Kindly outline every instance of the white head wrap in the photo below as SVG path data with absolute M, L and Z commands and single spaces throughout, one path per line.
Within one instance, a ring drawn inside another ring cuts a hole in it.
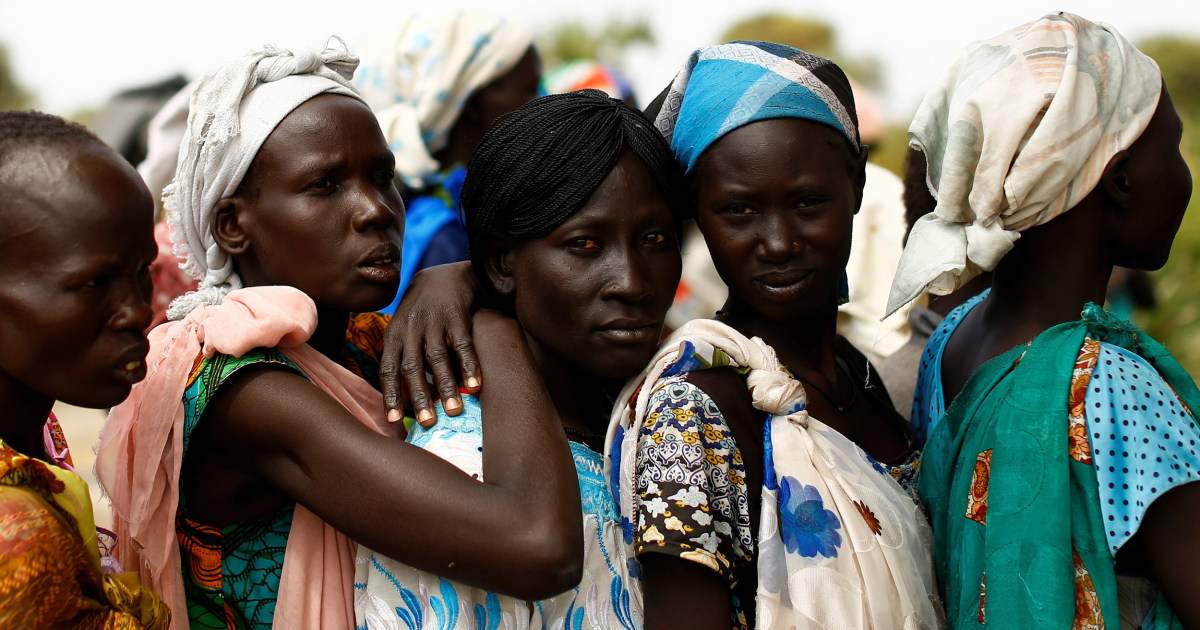
M 478 10 L 440 10 L 416 14 L 395 20 L 376 31 L 361 49 L 363 65 L 356 82 L 366 102 L 375 112 L 396 159 L 396 172 L 408 187 L 420 188 L 441 169 L 432 155 L 446 146 L 450 132 L 470 95 L 511 71 L 533 43 L 530 35 L 521 28 L 487 12 Z
M 263 143 L 279 123 L 298 106 L 322 93 L 341 94 L 362 100 L 350 81 L 359 60 L 345 48 L 344 41 L 333 37 L 342 47 L 307 50 L 295 53 L 271 45 L 211 70 L 195 85 L 174 180 L 163 192 L 163 202 L 172 228 L 176 254 L 185 259 L 184 269 L 200 280 L 199 289 L 175 300 L 167 312 L 172 321 L 183 317 L 199 304 L 218 304 L 226 293 L 243 285 L 234 270 L 232 258 L 218 246 L 212 232 L 213 213 L 219 201 L 234 194 Z
M 1094 189 L 1110 159 L 1136 141 L 1154 114 L 1161 90 L 1161 75 L 1156 64 L 1110 26 L 1067 13 L 1054 13 L 988 40 L 971 44 L 924 98 L 909 130 L 910 146 L 923 152 L 928 164 L 928 183 L 937 200 L 937 208 L 914 224 L 899 265 L 886 309 L 889 314 L 927 290 L 936 294 L 949 294 L 983 271 L 993 270 L 1024 229 L 1043 224 L 1073 207 Z

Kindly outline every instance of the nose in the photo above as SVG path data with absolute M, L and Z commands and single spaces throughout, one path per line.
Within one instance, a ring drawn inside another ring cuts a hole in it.
M 785 213 L 769 211 L 763 214 L 760 228 L 758 232 L 758 245 L 755 252 L 762 260 L 774 263 L 784 263 L 789 261 L 798 254 L 802 246 L 802 240 L 798 231 L 791 223 Z
M 637 304 L 649 299 L 654 293 L 654 287 L 650 277 L 650 265 L 644 256 L 635 251 L 624 249 L 614 254 L 608 268 L 608 276 L 601 296 L 606 299 L 616 299 L 629 304 Z
M 394 188 L 384 190 L 365 182 L 360 188 L 360 194 L 356 196 L 356 206 L 353 218 L 353 228 L 359 232 L 365 232 L 372 229 L 387 230 L 402 223 L 405 209 L 403 203 Z
M 123 288 L 115 297 L 116 302 L 114 313 L 108 322 L 110 329 L 117 331 L 133 331 L 143 335 L 151 323 L 153 316 L 150 303 L 152 292 L 152 288 L 148 270 L 146 270 L 143 277 L 131 278 L 123 284 Z

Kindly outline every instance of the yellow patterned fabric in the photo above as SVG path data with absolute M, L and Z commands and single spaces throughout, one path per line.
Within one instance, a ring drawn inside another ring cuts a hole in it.
M 87 485 L 79 476 L 69 471 L 23 455 L 0 440 L 0 627 L 30 629 L 53 628 L 106 629 L 118 630 L 166 628 L 171 614 L 157 596 L 140 586 L 135 574 L 103 574 Z

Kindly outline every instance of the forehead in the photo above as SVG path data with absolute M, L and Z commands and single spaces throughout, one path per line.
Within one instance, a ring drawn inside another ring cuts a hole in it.
M 366 105 L 354 98 L 338 94 L 321 94 L 303 103 L 285 117 L 268 137 L 255 158 L 255 166 L 268 166 L 272 168 L 284 168 L 294 163 L 297 156 L 336 155 L 355 150 L 387 151 L 387 146 L 375 116 Z
M 133 169 L 108 147 L 94 143 L 81 146 L 48 146 L 24 148 L 14 153 L 0 169 L 0 252 L 62 252 L 60 247 L 49 248 L 49 244 L 71 244 L 76 249 L 92 244 L 112 247 L 133 245 L 135 238 L 153 227 L 153 205 L 149 192 Z M 135 243 L 140 248 L 146 243 Z
M 631 222 L 638 223 L 672 218 L 670 208 L 646 166 L 632 150 L 626 149 L 614 167 L 580 209 L 566 220 L 560 228 L 568 229 L 584 224 L 593 224 L 601 222 L 620 223 Z
M 705 151 L 690 177 L 699 191 L 740 180 L 768 180 L 780 178 L 804 179 L 810 176 L 835 177 L 842 175 L 849 177 L 852 152 L 849 144 L 839 132 L 823 124 L 795 118 L 779 118 L 757 121 L 734 130 L 726 134 Z

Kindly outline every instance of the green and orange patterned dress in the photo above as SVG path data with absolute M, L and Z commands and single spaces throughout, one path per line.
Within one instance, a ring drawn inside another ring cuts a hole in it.
M 271 628 L 280 577 L 295 504 L 289 503 L 258 517 L 222 528 L 201 524 L 189 518 L 185 500 L 181 494 L 176 524 L 184 575 L 184 586 L 191 628 L 216 629 Z M 184 392 L 184 459 L 192 435 L 203 418 L 206 407 L 221 386 L 240 369 L 251 365 L 272 364 L 304 374 L 276 348 L 256 348 L 239 357 L 218 354 L 206 359 L 201 354 L 197 357 Z M 364 313 L 352 317 L 347 332 L 346 368 L 379 388 L 379 360 L 384 332 L 390 317 L 376 313 Z

